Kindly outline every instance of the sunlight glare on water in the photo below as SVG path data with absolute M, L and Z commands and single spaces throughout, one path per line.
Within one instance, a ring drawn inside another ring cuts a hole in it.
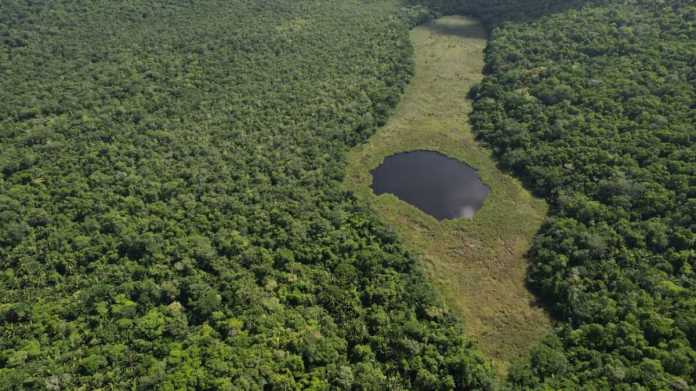
M 429 214 L 439 220 L 461 218 L 472 218 L 477 210 L 481 208 L 490 190 L 480 179 L 475 170 L 469 166 L 459 161 L 433 151 L 414 151 L 394 155 L 386 158 L 384 162 L 372 172 L 373 178 L 373 190 L 377 195 L 389 193 Z

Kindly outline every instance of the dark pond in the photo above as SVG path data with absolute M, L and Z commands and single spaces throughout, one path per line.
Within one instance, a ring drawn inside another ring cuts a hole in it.
M 373 179 L 372 188 L 377 195 L 390 193 L 438 219 L 472 218 L 474 214 L 482 205 L 490 189 L 482 183 L 476 171 L 466 164 L 436 152 L 428 151 L 414 151 L 388 156 L 381 165 L 371 172 Z

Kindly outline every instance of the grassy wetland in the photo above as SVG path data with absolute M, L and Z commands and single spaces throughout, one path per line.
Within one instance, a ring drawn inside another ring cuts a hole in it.
M 488 149 L 476 141 L 468 120 L 472 103 L 465 97 L 470 88 L 482 79 L 483 53 L 486 43 L 486 33 L 482 26 L 471 17 L 449 16 L 411 30 L 411 39 L 415 49 L 415 74 L 390 120 L 365 144 L 359 145 L 350 152 L 345 185 L 375 211 L 379 217 L 394 229 L 408 248 L 420 257 L 427 275 L 441 292 L 451 309 L 464 320 L 467 333 L 477 341 L 481 349 L 494 363 L 499 374 L 505 374 L 511 362 L 521 357 L 548 332 L 551 325 L 548 315 L 535 302 L 535 297 L 524 287 L 527 264 L 525 255 L 547 212 L 546 202 L 532 196 L 517 180 L 499 170 Z M 433 150 L 464 162 L 475 168 L 483 181 L 491 190 L 483 206 L 472 219 L 445 220 L 441 222 L 390 194 L 375 196 L 370 187 L 372 180 L 370 172 L 390 155 L 413 150 Z
M 195 390 L 696 390 L 696 3 L 692 0 L 165 0 L 4 0 L 0 2 L 0 252 L 0 390 L 190 389 Z M 454 16 L 425 24 L 435 14 L 467 14 L 482 22 Z M 534 302 L 541 297 L 554 322 Z

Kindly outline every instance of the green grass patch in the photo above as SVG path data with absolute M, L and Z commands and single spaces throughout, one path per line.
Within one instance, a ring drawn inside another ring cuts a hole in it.
M 415 74 L 390 120 L 368 142 L 353 149 L 350 153 L 345 185 L 368 205 L 387 223 L 391 225 L 409 249 L 420 255 L 427 273 L 453 310 L 464 319 L 468 333 L 479 341 L 480 349 L 493 360 L 500 374 L 506 373 L 510 362 L 524 355 L 532 345 L 547 333 L 552 323 L 546 313 L 535 304 L 535 297 L 525 288 L 526 262 L 525 255 L 547 212 L 546 202 L 532 196 L 517 180 L 499 170 L 489 150 L 475 141 L 468 119 L 472 104 L 466 97 L 470 87 L 482 79 L 483 53 L 486 43 L 485 30 L 475 19 L 451 15 L 416 28 L 410 33 L 415 50 Z M 391 195 L 375 196 L 370 187 L 372 179 L 370 172 L 391 154 L 412 150 L 434 150 L 458 159 L 477 169 L 482 181 L 492 189 L 485 203 L 473 219 L 446 220 L 441 222 Z

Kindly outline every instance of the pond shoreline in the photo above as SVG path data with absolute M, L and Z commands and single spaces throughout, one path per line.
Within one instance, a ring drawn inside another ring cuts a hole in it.
M 370 172 L 373 178 L 372 185 L 373 192 L 377 195 L 386 194 L 392 194 L 401 200 L 414 206 L 440 221 L 462 218 L 473 218 L 474 214 L 481 208 L 491 188 L 484 184 L 475 168 L 457 159 L 452 158 L 437 151 L 416 150 L 399 153 L 386 157 L 382 164 Z
M 525 257 L 534 236 L 546 216 L 548 207 L 543 200 L 533 197 L 518 180 L 500 171 L 489 151 L 477 143 L 469 123 L 472 102 L 466 97 L 469 89 L 483 78 L 483 51 L 487 43 L 486 32 L 479 22 L 469 17 L 448 16 L 414 28 L 410 34 L 415 51 L 415 73 L 402 98 L 386 125 L 379 129 L 367 142 L 352 149 L 349 154 L 345 186 L 374 211 L 380 219 L 393 228 L 406 248 L 418 255 L 426 274 L 442 295 L 449 308 L 463 320 L 466 333 L 476 341 L 481 351 L 492 360 L 499 375 L 504 375 L 512 362 L 524 357 L 531 347 L 550 331 L 552 321 L 525 286 L 527 263 Z M 435 151 L 474 168 L 490 191 L 485 203 L 472 219 L 438 220 L 390 194 L 377 196 L 373 193 L 371 172 L 390 155 L 417 150 Z

